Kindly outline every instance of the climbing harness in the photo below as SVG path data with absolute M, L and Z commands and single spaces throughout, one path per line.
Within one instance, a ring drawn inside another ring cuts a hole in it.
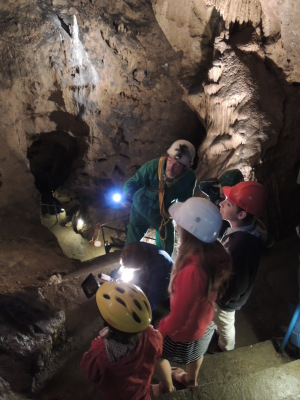
M 167 238 L 167 231 L 166 226 L 171 219 L 172 219 L 169 214 L 165 211 L 164 204 L 165 186 L 170 187 L 174 185 L 178 180 L 183 178 L 188 172 L 189 170 L 187 169 L 178 177 L 174 179 L 171 183 L 165 180 L 164 171 L 164 164 L 167 157 L 163 156 L 159 159 L 158 171 L 159 187 L 158 193 L 159 197 L 159 202 L 160 214 L 162 218 L 160 226 L 158 230 L 158 234 L 165 246 L 165 241 Z M 162 233 L 163 228 L 164 230 L 164 236 Z
M 167 224 L 170 220 L 171 219 L 168 213 L 167 214 L 164 208 L 164 203 L 165 185 L 163 171 L 164 163 L 166 159 L 166 157 L 162 156 L 159 160 L 158 170 L 159 188 L 159 200 L 160 214 L 162 218 L 160 226 L 158 230 L 158 233 L 160 238 L 164 243 L 165 245 L 165 241 L 167 237 L 167 231 L 166 226 Z M 162 229 L 164 229 L 164 234 L 162 234 Z

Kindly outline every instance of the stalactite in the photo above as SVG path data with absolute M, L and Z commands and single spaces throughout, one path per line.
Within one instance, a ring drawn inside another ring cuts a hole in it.
M 225 22 L 227 28 L 229 28 L 230 24 L 235 22 L 239 22 L 241 24 L 251 22 L 253 26 L 257 26 L 261 20 L 261 6 L 259 0 L 207 0 L 207 4 L 215 7 L 219 11 Z

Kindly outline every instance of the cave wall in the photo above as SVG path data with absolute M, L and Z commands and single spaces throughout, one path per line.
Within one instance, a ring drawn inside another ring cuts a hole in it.
M 39 197 L 30 168 L 28 149 L 43 135 L 69 135 L 76 148 L 76 157 L 68 161 L 69 176 L 57 191 L 57 196 L 75 197 L 89 205 L 89 211 L 95 219 L 101 212 L 101 195 L 113 185 L 119 186 L 146 161 L 162 154 L 172 141 L 185 137 L 199 147 L 196 171 L 198 179 L 219 175 L 228 168 L 239 167 L 247 178 L 251 174 L 266 185 L 270 192 L 268 220 L 274 222 L 272 228 L 278 236 L 283 228 L 290 233 L 299 218 L 299 186 L 295 183 L 300 164 L 299 117 L 300 42 L 299 9 L 295 0 L 283 3 L 278 0 L 264 1 L 204 0 L 200 1 L 138 0 L 71 2 L 60 0 L 33 2 L 8 0 L 0 6 L 1 51 L 0 116 L 1 120 L 0 215 L 8 219 L 11 209 L 16 217 L 26 215 L 28 220 L 39 218 Z M 288 213 L 286 209 L 287 204 L 293 204 Z
M 298 21 L 300 11 L 294 2 L 256 1 L 209 0 L 205 2 L 194 2 L 180 1 L 184 13 L 180 12 L 172 1 L 156 0 L 154 8 L 158 21 L 173 47 L 183 51 L 183 60 L 195 62 L 182 63 L 185 101 L 197 114 L 206 131 L 206 136 L 198 151 L 199 160 L 196 172 L 199 179 L 220 176 L 227 168 L 240 168 L 246 179 L 257 179 L 265 185 L 269 192 L 268 212 L 265 219 L 275 238 L 292 233 L 300 217 L 299 211 L 300 189 L 296 182 L 300 164 L 300 143 L 298 130 L 300 98 L 299 85 L 299 61 L 300 54 Z M 187 36 L 187 41 L 182 40 Z

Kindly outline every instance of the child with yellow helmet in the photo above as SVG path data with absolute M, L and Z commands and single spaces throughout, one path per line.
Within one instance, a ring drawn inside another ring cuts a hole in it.
M 160 371 L 160 356 L 162 352 L 162 335 L 151 325 L 152 314 L 149 302 L 142 290 L 133 284 L 120 281 L 110 281 L 101 285 L 96 294 L 96 302 L 105 326 L 98 337 L 93 340 L 90 349 L 84 353 L 80 365 L 89 380 L 96 383 L 103 399 L 144 400 L 151 400 L 151 379 L 156 365 L 158 375 Z M 161 388 L 160 392 L 174 391 L 171 379 L 162 377 Z

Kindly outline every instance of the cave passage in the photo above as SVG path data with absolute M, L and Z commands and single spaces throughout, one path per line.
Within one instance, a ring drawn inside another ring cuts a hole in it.
M 27 157 L 30 162 L 30 170 L 35 179 L 35 184 L 41 195 L 42 215 L 48 213 L 53 214 L 62 211 L 58 200 L 53 197 L 53 192 L 58 188 L 63 185 L 70 175 L 72 170 L 72 166 L 76 158 L 78 153 L 75 139 L 65 132 L 61 131 L 53 131 L 55 132 L 40 133 L 38 137 L 27 150 Z

